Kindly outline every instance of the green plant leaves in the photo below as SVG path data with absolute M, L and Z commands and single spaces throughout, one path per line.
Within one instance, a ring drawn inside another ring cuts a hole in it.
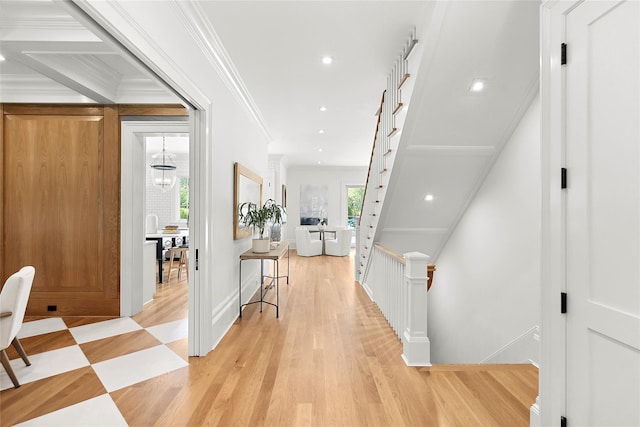
M 281 223 L 285 209 L 280 205 L 276 204 L 275 200 L 271 199 L 268 199 L 261 208 L 256 203 L 250 202 L 245 202 L 240 204 L 238 209 L 240 221 L 246 226 L 251 226 L 258 231 L 261 238 L 265 238 L 265 228 L 268 222 Z

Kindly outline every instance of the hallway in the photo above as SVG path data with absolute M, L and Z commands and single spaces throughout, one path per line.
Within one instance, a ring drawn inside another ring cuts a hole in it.
M 118 321 L 139 324 L 138 329 L 83 343 L 66 329 L 21 340 L 32 360 L 40 353 L 69 346 L 80 346 L 91 365 L 24 384 L 20 389 L 9 388 L 0 393 L 0 424 L 9 426 L 65 407 L 58 415 L 73 414 L 73 405 L 94 398 L 92 408 L 105 407 L 116 420 L 118 415 L 130 426 L 164 425 L 171 426 L 195 425 L 357 426 L 528 425 L 529 409 L 537 394 L 537 370 L 529 365 L 441 365 L 429 368 L 408 368 L 400 357 L 402 347 L 375 305 L 353 279 L 352 257 L 298 257 L 292 252 L 290 285 L 282 284 L 280 291 L 280 319 L 276 318 L 273 307 L 267 306 L 261 314 L 258 305 L 248 306 L 215 350 L 203 358 L 188 358 L 189 365 L 180 366 L 180 360 L 174 360 L 163 374 L 124 386 L 106 384 L 95 363 L 161 347 L 168 359 L 186 360 L 186 339 L 159 338 L 152 333 L 152 326 L 173 324 L 178 331 L 187 312 L 186 284 L 164 286 L 155 301 L 139 315 Z M 149 366 L 168 361 L 135 359 L 132 370 L 143 371 Z M 92 421 L 105 423 L 107 418 L 91 409 L 90 417 L 82 425 Z M 91 319 L 63 319 L 67 329 L 87 322 Z M 79 425 L 77 415 L 72 415 L 67 425 Z M 44 417 L 30 425 L 48 425 Z

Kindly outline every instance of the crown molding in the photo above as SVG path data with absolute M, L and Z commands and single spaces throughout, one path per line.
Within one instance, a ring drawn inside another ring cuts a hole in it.
M 122 104 L 129 103 L 153 103 L 157 104 L 170 103 L 175 103 L 176 99 L 174 94 L 168 91 L 158 83 L 150 79 L 133 77 L 135 78 L 123 78 L 118 89 L 118 102 Z
M 71 31 L 78 31 L 87 32 L 87 29 L 81 24 L 70 17 L 62 17 L 58 16 L 54 18 L 42 16 L 44 17 L 19 18 L 11 17 L 4 17 L 0 18 L 0 27 L 4 30 L 27 30 L 58 31 L 62 30 Z
M 46 103 L 96 103 L 93 100 L 81 95 L 74 91 L 62 85 L 56 83 L 47 78 L 40 75 L 3 75 L 0 87 L 0 102 L 7 103 L 39 102 Z
M 115 1 L 94 3 L 89 0 L 74 0 L 70 2 L 61 2 L 67 9 L 69 13 L 85 25 L 100 38 L 103 42 L 120 51 L 137 66 L 142 70 L 158 80 L 164 88 L 176 96 L 190 108 L 201 109 L 206 109 L 212 104 L 208 98 L 186 75 L 178 65 L 127 11 L 119 2 Z M 137 36 L 135 41 L 124 35 L 120 28 L 129 26 Z M 153 61 L 142 46 L 148 46 L 154 58 Z
M 269 142 L 271 142 L 272 138 L 262 114 L 243 81 L 206 14 L 198 2 L 187 2 L 176 0 L 171 0 L 176 9 L 179 10 L 183 23 L 191 36 L 211 65 L 216 70 L 223 81 L 250 116 L 254 119 Z

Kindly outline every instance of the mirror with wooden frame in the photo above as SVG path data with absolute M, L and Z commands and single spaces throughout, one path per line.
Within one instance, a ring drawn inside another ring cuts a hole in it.
M 253 231 L 250 227 L 246 226 L 240 221 L 238 208 L 240 204 L 247 202 L 252 202 L 262 207 L 262 189 L 263 181 L 262 177 L 237 162 L 234 165 L 234 239 L 240 239 L 252 236 Z

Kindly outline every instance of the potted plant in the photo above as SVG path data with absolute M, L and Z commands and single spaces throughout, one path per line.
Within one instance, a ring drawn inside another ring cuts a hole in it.
M 273 199 L 268 199 L 260 208 L 256 203 L 250 202 L 245 202 L 240 205 L 238 210 L 240 221 L 246 226 L 252 226 L 254 230 L 254 236 L 252 250 L 257 253 L 262 253 L 269 252 L 270 248 L 270 240 L 267 225 L 272 224 L 278 224 L 282 223 L 283 215 L 285 212 L 284 208 L 276 203 Z

